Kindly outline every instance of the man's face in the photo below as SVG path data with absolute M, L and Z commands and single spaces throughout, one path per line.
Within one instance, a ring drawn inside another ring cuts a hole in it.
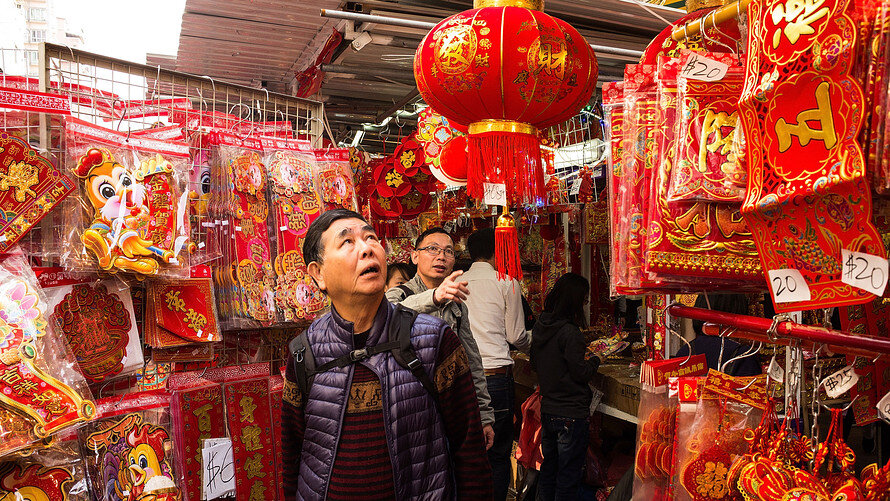
M 437 284 L 451 274 L 455 260 L 453 250 L 453 242 L 449 236 L 441 233 L 435 233 L 425 237 L 412 254 L 412 260 L 422 278 Z
M 357 296 L 371 296 L 383 293 L 386 279 L 385 252 L 373 228 L 361 219 L 342 219 L 336 221 L 322 234 L 321 243 L 323 251 L 321 263 L 315 261 L 308 264 L 308 271 L 318 284 L 319 288 L 325 291 L 332 300 Z

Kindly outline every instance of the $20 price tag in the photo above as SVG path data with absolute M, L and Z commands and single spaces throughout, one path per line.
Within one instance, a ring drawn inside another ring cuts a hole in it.
M 826 394 L 830 398 L 837 398 L 857 384 L 859 377 L 852 365 L 845 367 L 824 379 L 821 384 L 825 387 Z
M 782 269 L 778 270 L 768 270 L 770 286 L 775 303 L 785 303 L 811 300 L 811 292 L 807 284 L 799 270 L 793 269 Z
M 888 279 L 888 260 L 878 256 L 842 249 L 842 282 L 879 296 L 883 295 Z
M 687 58 L 679 75 L 685 78 L 711 82 L 723 79 L 726 74 L 729 67 L 727 64 L 704 57 L 698 54 L 690 54 Z
M 505 206 L 507 202 L 506 185 L 501 183 L 483 183 L 484 195 L 484 203 L 487 205 L 494 205 Z

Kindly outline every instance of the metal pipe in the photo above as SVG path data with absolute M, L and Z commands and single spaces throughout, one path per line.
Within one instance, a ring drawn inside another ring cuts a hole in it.
M 431 30 L 437 23 L 412 20 L 392 17 L 350 12 L 337 10 L 321 9 L 321 16 L 331 18 L 373 23 L 422 29 Z M 588 45 L 597 53 L 616 55 L 637 58 L 641 58 L 644 52 L 635 50 L 591 44 Z
M 785 346 L 790 346 L 792 343 L 792 339 L 780 337 L 771 339 L 765 334 L 736 329 L 731 332 L 731 337 L 741 339 Z M 823 345 L 833 353 L 837 353 L 868 358 L 874 358 L 874 352 L 868 350 L 851 348 L 846 346 L 842 346 L 831 344 Z M 719 325 L 706 323 L 702 329 L 705 334 L 716 336 L 719 335 Z M 815 352 L 822 345 L 819 343 L 807 341 L 801 342 L 800 347 L 807 350 Z
M 890 354 L 890 339 L 857 336 L 841 331 L 783 321 L 778 323 L 776 327 L 776 334 L 780 336 L 800 339 L 806 341 L 827 345 L 844 346 L 855 349 L 859 349 Z M 729 313 L 675 304 L 668 307 L 668 312 L 674 316 L 715 323 L 748 331 L 767 333 L 774 322 L 769 319 Z
M 413 72 L 410 68 L 403 71 L 390 68 L 380 68 L 353 66 L 347 66 L 335 64 L 322 64 L 319 69 L 326 72 L 348 74 L 363 76 L 388 78 L 407 85 L 415 85 Z
M 741 12 L 747 10 L 750 0 L 738 0 L 735 2 L 724 6 L 714 11 L 708 12 L 698 19 L 687 23 L 674 29 L 671 35 L 672 39 L 676 41 L 682 41 L 701 33 L 702 29 L 708 29 L 733 19 L 737 19 L 741 16 Z

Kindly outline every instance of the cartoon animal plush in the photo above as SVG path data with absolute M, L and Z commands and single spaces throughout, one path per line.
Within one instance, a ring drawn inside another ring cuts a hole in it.
M 83 181 L 83 191 L 94 211 L 92 223 L 80 238 L 88 250 L 96 258 L 101 269 L 112 272 L 123 270 L 148 275 L 157 273 L 161 262 L 169 263 L 175 260 L 174 252 L 159 247 L 148 238 L 152 215 L 148 205 L 148 195 L 146 186 L 124 166 L 116 161 L 110 152 L 103 148 L 91 148 L 79 159 L 74 172 Z

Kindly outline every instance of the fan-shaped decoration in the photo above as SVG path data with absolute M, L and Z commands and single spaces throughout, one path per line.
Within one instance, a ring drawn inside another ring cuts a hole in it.
M 422 147 L 426 163 L 435 177 L 447 186 L 462 186 L 466 184 L 466 169 L 467 159 L 466 128 L 451 121 L 429 107 L 420 112 L 416 136 Z

